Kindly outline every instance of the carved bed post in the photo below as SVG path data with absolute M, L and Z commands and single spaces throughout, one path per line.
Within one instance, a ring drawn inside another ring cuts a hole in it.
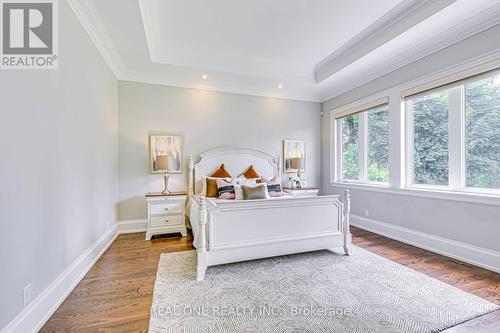
M 206 226 L 208 218 L 208 214 L 207 210 L 206 201 L 204 197 L 199 198 L 199 212 L 200 212 L 197 251 L 197 281 L 202 281 L 204 278 L 205 272 L 207 268 L 207 261 L 206 252 L 207 248 L 206 231 Z
M 194 194 L 194 162 L 193 155 L 189 155 L 188 164 L 189 173 L 188 192 L 188 199 L 190 199 Z
M 281 182 L 282 181 L 281 178 L 282 178 L 281 167 L 281 159 L 279 155 L 277 157 L 277 170 L 278 180 L 279 178 Z
M 345 190 L 343 197 L 343 219 L 344 223 L 343 224 L 344 246 L 344 251 L 346 255 L 350 255 L 351 252 L 352 238 L 350 231 L 350 192 L 349 190 Z

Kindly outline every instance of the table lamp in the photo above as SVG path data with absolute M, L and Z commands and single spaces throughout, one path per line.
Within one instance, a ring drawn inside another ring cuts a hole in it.
M 290 168 L 292 169 L 296 169 L 297 171 L 297 176 L 299 181 L 298 184 L 298 188 L 301 188 L 301 171 L 305 169 L 305 159 L 301 157 L 295 157 L 293 158 L 289 158 Z
M 168 194 L 172 193 L 168 190 L 168 179 L 169 181 L 168 169 L 169 161 L 170 157 L 167 155 L 158 155 L 156 158 L 156 169 L 159 170 L 163 170 L 164 184 L 164 188 L 162 192 L 160 193 L 164 194 Z

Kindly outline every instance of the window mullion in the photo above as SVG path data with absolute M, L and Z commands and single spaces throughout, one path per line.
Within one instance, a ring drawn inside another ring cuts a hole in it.
M 404 156 L 405 164 L 405 186 L 407 187 L 413 185 L 413 173 L 414 175 L 413 164 L 414 166 L 413 159 L 414 154 L 413 151 L 414 147 L 413 146 L 413 100 L 409 100 L 405 101 L 405 121 L 406 125 L 404 139 L 405 137 L 405 158 Z
M 362 182 L 367 182 L 368 178 L 368 116 L 367 112 L 363 112 L 359 114 L 359 149 L 358 151 L 360 171 L 359 180 Z
M 449 185 L 451 189 L 456 190 L 463 188 L 464 179 L 463 158 L 464 151 L 463 146 L 463 139 L 464 135 L 463 126 L 463 109 L 464 89 L 463 85 L 451 89 L 449 94 L 450 98 L 449 109 Z
M 338 180 L 342 180 L 343 178 L 343 167 L 342 158 L 343 154 L 342 139 L 343 134 L 342 129 L 342 119 L 335 121 L 336 125 L 336 151 L 337 153 L 335 157 L 336 165 L 336 179 Z

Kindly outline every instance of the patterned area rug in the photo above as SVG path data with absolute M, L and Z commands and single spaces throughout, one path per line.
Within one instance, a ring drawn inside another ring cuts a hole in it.
M 162 254 L 160 261 L 155 285 L 149 332 L 340 332 L 373 333 L 412 332 L 437 332 L 500 308 L 480 298 L 355 246 L 353 255 L 346 256 L 325 251 L 313 252 L 211 267 L 207 269 L 205 281 L 195 282 L 196 251 Z

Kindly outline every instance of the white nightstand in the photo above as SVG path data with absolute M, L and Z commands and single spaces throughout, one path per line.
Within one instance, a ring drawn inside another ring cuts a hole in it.
M 182 236 L 186 236 L 187 232 L 185 224 L 185 209 L 186 193 L 173 193 L 169 194 L 153 193 L 147 193 L 146 198 L 148 205 L 148 226 L 146 234 L 146 240 L 150 240 L 153 235 L 180 232 Z
M 318 196 L 319 194 L 319 188 L 309 188 L 311 187 L 301 188 L 292 189 L 285 187 L 283 189 L 284 192 L 293 196 L 299 197 L 303 197 Z

